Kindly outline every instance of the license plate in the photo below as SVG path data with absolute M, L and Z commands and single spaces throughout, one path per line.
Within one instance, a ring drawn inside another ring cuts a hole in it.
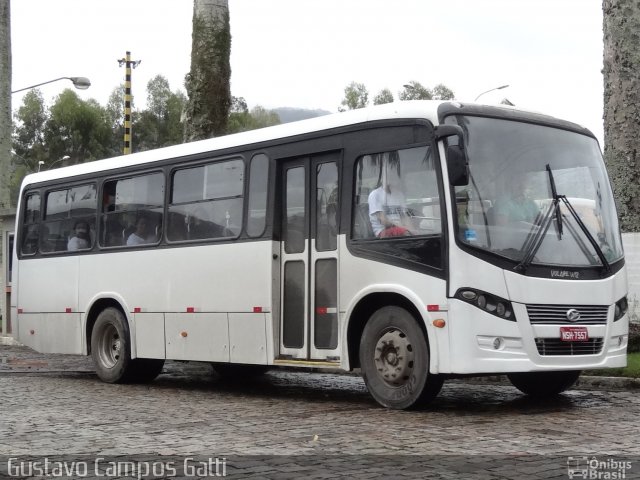
M 587 342 L 589 339 L 588 335 L 588 331 L 586 327 L 560 327 L 560 337 L 561 341 L 572 342 Z

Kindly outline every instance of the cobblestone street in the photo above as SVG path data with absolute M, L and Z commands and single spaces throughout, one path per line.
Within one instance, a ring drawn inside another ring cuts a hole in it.
M 37 354 L 23 347 L 0 346 L 0 456 L 170 456 L 198 455 L 229 458 L 229 472 L 233 473 L 234 456 L 239 466 L 248 461 L 252 467 L 241 475 L 265 478 L 333 478 L 339 475 L 362 478 L 404 477 L 411 478 L 567 478 L 568 456 L 628 459 L 640 458 L 640 398 L 634 391 L 572 390 L 552 401 L 534 401 L 507 385 L 461 381 L 448 381 L 436 401 L 425 410 L 412 412 L 392 411 L 381 408 L 369 396 L 361 378 L 351 375 L 315 374 L 275 370 L 257 379 L 230 383 L 216 380 L 207 364 L 168 362 L 162 375 L 150 385 L 108 385 L 96 379 L 90 358 Z M 311 463 L 327 460 L 335 469 L 320 476 L 298 469 L 295 476 L 283 460 L 274 464 L 274 456 L 299 456 Z M 415 462 L 428 460 L 438 468 L 423 475 Z M 361 462 L 377 458 L 377 470 L 372 470 Z M 514 470 L 499 469 L 511 461 Z M 638 464 L 625 477 L 634 478 Z M 261 463 L 255 455 L 270 456 Z M 379 468 L 394 466 L 394 473 Z M 0 476 L 8 474 L 3 466 Z

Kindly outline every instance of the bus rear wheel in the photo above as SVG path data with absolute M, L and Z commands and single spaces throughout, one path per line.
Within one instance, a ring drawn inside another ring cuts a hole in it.
M 507 376 L 512 384 L 523 393 L 536 397 L 550 397 L 561 393 L 573 386 L 580 376 L 581 371 L 553 371 L 549 372 L 528 372 L 507 374 Z
M 122 312 L 118 308 L 110 307 L 101 311 L 92 330 L 91 341 L 91 351 L 97 374 L 102 381 L 109 383 L 120 383 L 126 381 L 132 368 L 130 355 L 129 334 L 128 328 Z
M 376 401 L 383 406 L 395 409 L 404 409 L 415 408 L 427 403 L 437 396 L 443 384 L 443 377 L 429 373 L 429 351 L 426 337 L 413 315 L 403 308 L 395 306 L 388 306 L 375 311 L 365 326 L 360 344 L 360 362 L 362 375 L 369 391 Z
M 110 307 L 101 311 L 92 330 L 91 339 L 91 352 L 98 377 L 103 381 L 109 383 L 117 383 L 134 382 L 145 383 L 151 381 L 161 373 L 165 360 L 147 359 L 131 359 L 131 351 L 129 329 L 124 315 L 118 308 Z

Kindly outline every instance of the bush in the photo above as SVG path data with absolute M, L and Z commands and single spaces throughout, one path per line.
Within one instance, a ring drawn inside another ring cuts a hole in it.
M 628 351 L 629 353 L 634 352 L 640 352 L 640 323 L 630 323 L 629 328 L 629 334 Z

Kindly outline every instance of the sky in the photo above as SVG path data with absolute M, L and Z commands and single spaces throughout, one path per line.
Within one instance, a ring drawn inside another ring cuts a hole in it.
M 245 97 L 249 106 L 311 108 L 337 112 L 346 87 L 352 80 L 366 85 L 371 100 L 382 88 L 389 88 L 396 98 L 403 85 L 414 80 L 430 88 L 442 82 L 455 92 L 457 101 L 472 101 L 482 92 L 504 84 L 510 87 L 484 94 L 479 101 L 498 104 L 504 97 L 519 107 L 545 113 L 582 124 L 594 132 L 603 145 L 602 16 L 602 0 L 229 0 L 231 35 L 231 95 Z M 90 78 L 92 85 L 87 91 L 76 90 L 83 99 L 94 98 L 104 105 L 113 89 L 124 81 L 125 69 L 117 63 L 129 50 L 133 60 L 142 60 L 131 76 L 136 108 L 145 108 L 147 82 L 159 73 L 168 79 L 172 90 L 183 89 L 184 76 L 190 68 L 192 0 L 11 0 L 13 90 L 60 77 L 81 76 Z M 39 88 L 49 104 L 64 88 L 73 87 L 69 81 L 59 81 Z M 21 103 L 22 93 L 13 95 L 14 111 Z

